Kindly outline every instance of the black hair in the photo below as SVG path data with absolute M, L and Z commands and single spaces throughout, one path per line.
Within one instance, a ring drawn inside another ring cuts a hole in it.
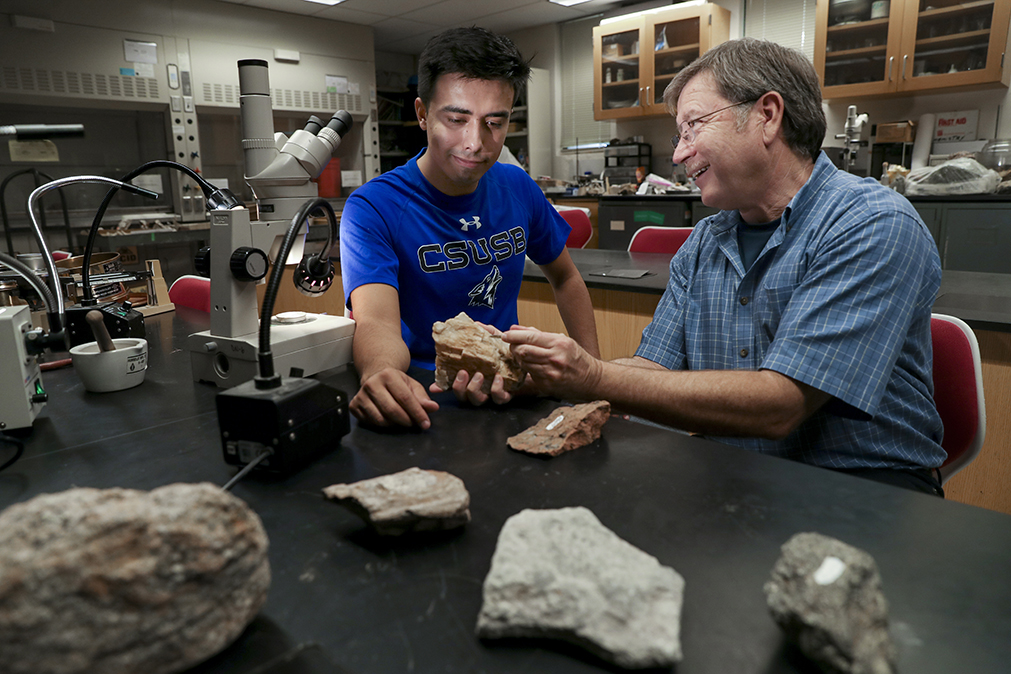
M 418 78 L 418 96 L 427 107 L 430 103 L 438 76 L 449 74 L 458 74 L 469 79 L 497 81 L 504 81 L 512 87 L 514 94 L 514 102 L 521 92 L 532 70 L 511 40 L 480 27 L 474 26 L 467 28 L 456 28 L 450 29 L 430 39 L 419 57 Z

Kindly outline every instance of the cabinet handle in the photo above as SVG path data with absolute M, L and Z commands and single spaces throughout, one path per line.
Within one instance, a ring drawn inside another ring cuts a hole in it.
M 652 105 L 652 99 L 650 95 L 650 87 L 648 84 L 645 88 L 646 96 L 646 106 L 648 106 Z
M 902 71 L 902 79 L 905 80 L 906 78 L 906 67 L 908 56 L 908 54 L 904 54 L 903 56 Z
M 889 58 L 888 75 L 888 81 L 891 82 L 892 80 L 892 68 L 894 60 L 894 56 Z

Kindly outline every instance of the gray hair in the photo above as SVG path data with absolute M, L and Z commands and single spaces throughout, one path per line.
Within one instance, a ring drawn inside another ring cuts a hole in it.
M 719 94 L 731 102 L 755 101 L 769 91 L 779 92 L 784 101 L 783 137 L 788 146 L 798 155 L 817 160 L 827 127 L 818 78 L 811 62 L 801 53 L 775 43 L 751 38 L 743 38 L 725 42 L 715 46 L 678 73 L 664 91 L 663 100 L 668 111 L 674 116 L 679 95 L 690 80 L 704 72 L 712 76 Z

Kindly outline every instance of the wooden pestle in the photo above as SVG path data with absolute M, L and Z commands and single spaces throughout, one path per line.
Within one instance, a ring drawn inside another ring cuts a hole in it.
M 112 351 L 116 349 L 115 345 L 104 322 L 104 317 L 102 312 L 98 310 L 92 310 L 86 313 L 86 320 L 89 324 L 101 352 Z

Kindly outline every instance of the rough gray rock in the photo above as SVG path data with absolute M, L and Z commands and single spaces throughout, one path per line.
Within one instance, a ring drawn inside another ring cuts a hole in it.
M 183 671 L 222 650 L 240 634 L 265 602 L 270 583 L 267 537 L 258 516 L 239 499 L 211 484 L 174 484 L 148 492 L 120 489 L 77 489 L 36 497 L 0 512 L 0 672 L 15 674 L 138 673 L 159 674 Z
M 588 403 L 559 407 L 533 426 L 518 434 L 507 439 L 508 446 L 514 450 L 534 454 L 545 454 L 553 456 L 590 444 L 600 437 L 602 427 L 610 417 L 610 405 L 608 401 L 601 400 Z
M 323 489 L 325 496 L 347 507 L 373 526 L 381 535 L 400 535 L 408 532 L 450 529 L 464 525 L 470 520 L 469 495 L 462 480 L 447 472 L 421 469 L 415 467 L 397 473 L 348 484 L 337 484 Z
M 661 566 L 657 559 L 637 549 L 603 526 L 591 511 L 582 507 L 553 510 L 524 510 L 510 518 L 503 526 L 483 589 L 483 604 L 477 622 L 477 635 L 484 638 L 521 637 L 557 638 L 579 645 L 607 661 L 626 668 L 668 667 L 681 660 L 680 617 L 685 580 L 672 568 Z
M 881 588 L 881 581 L 874 559 L 867 553 L 835 539 L 816 533 L 800 533 L 792 537 L 782 548 L 782 555 L 773 567 L 771 580 L 764 585 L 768 606 L 776 622 L 805 655 L 827 671 L 857 674 L 891 674 L 896 671 L 896 651 L 888 631 L 887 603 Z
M 450 389 L 453 381 L 461 369 L 472 375 L 480 371 L 484 377 L 482 392 L 489 393 L 496 373 L 503 377 L 505 391 L 517 390 L 525 380 L 526 372 L 512 356 L 509 346 L 497 335 L 493 335 L 462 312 L 455 317 L 443 322 L 436 322 L 433 326 L 433 337 L 436 354 L 435 383 L 444 390 Z

